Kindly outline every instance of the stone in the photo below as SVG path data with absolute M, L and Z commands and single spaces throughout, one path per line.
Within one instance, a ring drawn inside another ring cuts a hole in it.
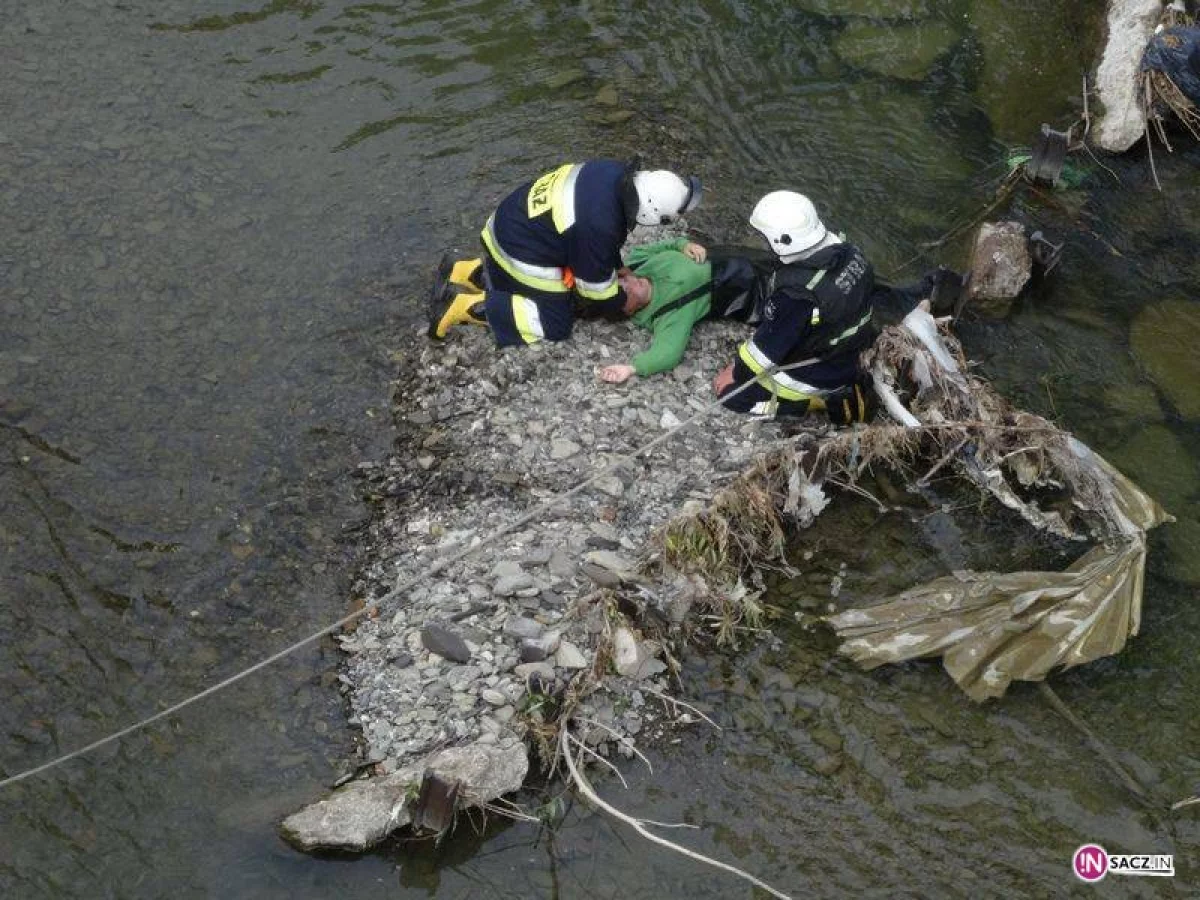
M 816 773 L 824 777 L 828 777 L 834 774 L 842 768 L 844 760 L 841 754 L 835 754 L 825 757 L 814 764 L 813 768 Z
M 587 668 L 589 664 L 587 658 L 576 645 L 568 641 L 562 641 L 559 645 L 555 654 L 555 665 L 561 668 L 572 670 L 577 670 Z
M 862 21 L 850 23 L 839 35 L 835 43 L 835 50 L 845 63 L 878 75 L 906 80 L 919 81 L 927 77 L 935 61 L 963 36 L 950 26 L 940 23 L 928 23 L 917 25 L 883 25 Z
M 1190 504 L 1186 501 L 1200 482 L 1200 469 L 1188 446 L 1165 425 L 1151 425 L 1138 430 L 1130 441 L 1106 458 L 1168 510 L 1181 511 Z
M 551 442 L 550 451 L 550 458 L 553 460 L 563 460 L 571 457 L 577 454 L 581 449 L 579 445 L 569 440 L 561 439 L 556 439 Z
M 586 561 L 621 576 L 626 577 L 633 573 L 634 565 L 631 561 L 617 553 L 607 550 L 589 551 L 585 556 Z
M 541 624 L 530 618 L 513 616 L 506 621 L 503 631 L 505 635 L 519 639 L 536 639 L 542 635 L 544 628 Z
M 471 659 L 471 652 L 466 643 L 458 634 L 446 627 L 438 624 L 430 624 L 421 629 L 420 635 L 423 646 L 432 653 L 454 662 L 465 663 Z
M 489 688 L 484 690 L 479 694 L 485 702 L 494 707 L 502 707 L 508 703 L 508 697 L 503 693 L 494 689 Z
M 450 783 L 461 782 L 460 799 L 468 805 L 479 805 L 520 789 L 528 772 L 528 756 L 521 742 L 510 741 L 504 744 L 478 743 L 445 749 L 392 775 L 351 783 L 335 791 L 330 797 L 288 817 L 280 828 L 284 838 L 303 851 L 332 850 L 348 852 L 364 852 L 384 839 L 387 835 L 412 821 L 406 800 L 428 772 Z
M 1038 134 L 1041 123 L 1070 122 L 1079 114 L 1073 104 L 1078 101 L 1082 87 L 1081 73 L 1092 65 L 1079 51 L 1087 42 L 1080 39 L 1100 13 L 1097 4 L 1071 3 L 1046 3 L 1041 0 L 967 0 L 965 18 L 983 61 L 975 77 L 975 94 L 992 123 L 994 137 L 1002 142 L 1027 146 Z M 1014 90 L 1015 83 L 1026 85 L 1026 90 Z
M 555 550 L 552 555 L 549 561 L 548 566 L 551 575 L 561 578 L 571 578 L 576 574 L 577 568 L 576 564 L 572 557 L 560 550 Z
M 1180 299 L 1166 301 L 1146 307 L 1136 318 L 1131 329 L 1130 341 L 1135 355 L 1182 417 L 1191 421 L 1200 420 L 1200 356 L 1195 349 L 1200 341 L 1200 308 L 1193 301 Z
M 613 476 L 603 476 L 595 481 L 595 487 L 607 495 L 615 498 L 622 496 L 625 490 L 624 484 L 619 477 Z
M 552 682 L 554 677 L 554 672 L 553 667 L 544 662 L 533 662 L 531 663 L 523 663 L 514 667 L 513 671 L 516 676 L 524 680 L 528 680 L 535 676 L 543 679 L 548 682 Z
M 981 307 L 990 314 L 1000 316 L 1006 315 L 1012 304 L 1028 283 L 1033 270 L 1024 227 L 1015 222 L 985 223 L 979 229 L 972 252 L 970 296 L 977 309 Z
M 494 578 L 501 578 L 519 576 L 525 573 L 519 561 L 506 559 L 498 562 L 491 570 L 490 575 Z
M 658 422 L 660 429 L 667 430 L 680 426 L 683 422 L 670 409 L 664 409 Z
M 544 634 L 522 640 L 520 647 L 520 655 L 522 662 L 540 662 L 545 660 L 558 649 L 561 638 L 561 632 L 557 630 L 548 630 Z
M 1193 514 L 1184 514 L 1174 523 L 1168 524 L 1161 529 L 1170 558 L 1170 563 L 1167 567 L 1167 575 L 1187 585 L 1200 586 L 1200 519 Z
M 410 786 L 417 783 L 414 770 L 408 769 L 384 778 L 352 782 L 338 789 L 330 798 L 311 805 L 285 819 L 281 827 L 281 834 L 291 845 L 305 852 L 328 850 L 363 852 L 381 841 L 394 830 L 408 824 L 411 818 L 404 802 Z
M 1145 117 L 1140 101 L 1138 72 L 1143 52 L 1161 18 L 1164 3 L 1160 0 L 1112 0 L 1108 5 L 1106 25 L 1107 37 L 1095 77 L 1095 90 L 1099 103 L 1099 112 L 1090 134 L 1092 142 L 1108 152 L 1121 153 L 1127 151 L 1144 135 Z
M 519 656 L 522 663 L 528 663 L 541 662 L 547 659 L 549 655 L 541 642 L 534 640 L 525 640 L 521 642 Z
M 525 554 L 521 561 L 521 566 L 532 567 L 538 567 L 545 566 L 550 562 L 553 552 L 551 548 L 547 547 L 540 547 L 531 550 Z
M 796 6 L 806 11 L 825 16 L 857 16 L 877 19 L 894 18 L 912 19 L 928 15 L 930 11 L 930 0 L 796 0 Z
M 498 578 L 493 587 L 493 593 L 498 596 L 505 597 L 515 596 L 518 592 L 534 586 L 533 577 L 521 570 L 520 574 Z

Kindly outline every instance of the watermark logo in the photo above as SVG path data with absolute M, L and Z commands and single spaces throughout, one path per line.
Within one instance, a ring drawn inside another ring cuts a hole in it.
M 1086 882 L 1097 882 L 1101 880 L 1108 874 L 1109 864 L 1108 854 L 1103 848 L 1095 844 L 1086 844 L 1078 847 L 1073 856 L 1073 871 L 1078 878 Z
M 1175 874 L 1172 855 L 1154 854 L 1109 854 L 1099 844 L 1085 844 L 1076 849 L 1072 861 L 1073 872 L 1080 880 L 1090 883 L 1099 882 L 1109 874 L 1140 876 L 1171 877 Z

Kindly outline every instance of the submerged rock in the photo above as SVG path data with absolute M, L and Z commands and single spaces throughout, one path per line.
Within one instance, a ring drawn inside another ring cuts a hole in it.
M 874 18 L 902 18 L 909 19 L 925 17 L 930 14 L 934 5 L 933 0 L 797 0 L 795 5 L 806 11 L 826 16 L 854 16 Z
M 1183 517 L 1163 530 L 1165 541 L 1173 563 L 1168 574 L 1178 580 L 1191 585 L 1200 585 L 1200 519 L 1192 517 Z
M 1172 300 L 1146 307 L 1134 322 L 1131 331 L 1132 348 L 1139 361 L 1144 365 L 1160 388 L 1183 417 L 1192 420 L 1200 419 L 1200 355 L 1195 350 L 1200 344 L 1200 304 L 1182 300 Z
M 1092 62 L 1082 56 L 1081 34 L 1085 32 L 1091 11 L 1084 8 L 1087 4 L 1048 4 L 1035 0 L 971 0 L 966 16 L 982 52 L 982 61 L 975 92 L 992 123 L 995 134 L 1001 141 L 1028 142 L 1034 138 L 1042 122 L 1054 122 L 1066 115 L 1073 115 L 1070 105 L 1071 98 L 1078 98 L 1082 89 L 1081 75 Z
M 958 38 L 960 34 L 948 25 L 936 23 L 902 26 L 881 26 L 866 22 L 856 22 L 849 25 L 839 36 L 835 44 L 836 53 L 848 64 L 883 76 L 911 80 L 922 80 L 927 76 L 934 63 Z
M 1138 431 L 1128 443 L 1113 454 L 1111 461 L 1124 473 L 1135 481 L 1169 511 L 1176 511 L 1183 505 L 1185 497 L 1193 493 L 1200 482 L 1200 468 L 1183 441 L 1164 425 L 1152 425 Z

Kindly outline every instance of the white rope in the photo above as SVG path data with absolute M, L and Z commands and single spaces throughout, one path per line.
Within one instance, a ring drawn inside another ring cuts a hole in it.
M 187 707 L 236 683 L 357 620 L 406 593 L 414 587 L 426 583 L 429 577 L 526 524 L 560 503 L 577 495 L 625 464 L 646 454 L 721 406 L 724 401 L 736 396 L 758 382 L 751 380 L 706 405 L 690 418 L 624 456 L 618 456 L 616 460 L 566 492 L 552 496 L 508 525 L 503 526 L 481 540 L 439 560 L 420 573 L 397 585 L 390 592 L 264 659 L 207 688 L 156 713 L 91 743 L 0 781 L 0 790 L 35 776 L 109 744 L 179 712 Z M 773 367 L 760 374 L 768 375 L 798 367 L 804 363 Z
M 568 728 L 564 726 L 560 732 L 560 749 L 575 785 L 585 798 L 603 811 L 628 825 L 649 841 L 681 854 L 686 857 L 736 875 L 781 900 L 791 900 L 790 897 L 742 869 L 704 855 L 655 834 L 647 829 L 644 822 L 624 813 L 600 798 L 584 774 L 577 766 L 572 756 L 569 741 L 582 747 L 582 742 L 570 735 Z

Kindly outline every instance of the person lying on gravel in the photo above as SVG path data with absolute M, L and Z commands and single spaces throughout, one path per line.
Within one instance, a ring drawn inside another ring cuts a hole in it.
M 728 253 L 716 251 L 710 255 L 705 247 L 681 238 L 634 248 L 628 255 L 628 267 L 621 269 L 618 275 L 622 289 L 629 298 L 644 305 L 631 316 L 632 322 L 652 332 L 651 345 L 627 363 L 604 366 L 599 373 L 603 381 L 617 385 L 636 375 L 644 377 L 671 370 L 681 362 L 693 328 L 705 319 L 726 318 L 753 323 L 761 303 L 762 275 L 768 274 L 770 260 L 763 255 L 744 250 Z

